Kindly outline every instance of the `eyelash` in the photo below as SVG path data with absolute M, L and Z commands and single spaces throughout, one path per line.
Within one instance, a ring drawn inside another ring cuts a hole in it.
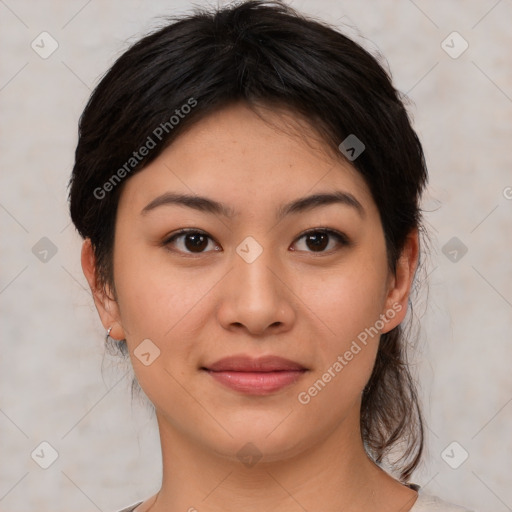
M 300 240 L 309 234 L 318 233 L 326 234 L 336 239 L 336 240 L 340 246 L 349 246 L 351 243 L 346 235 L 336 230 L 328 228 L 314 228 L 304 232 L 298 236 L 294 243 Z M 178 238 L 188 234 L 196 234 L 205 236 L 216 243 L 218 243 L 205 232 L 201 230 L 193 228 L 183 228 L 164 239 L 162 243 L 163 246 L 168 246 Z M 186 255 L 186 257 L 194 257 L 202 255 L 213 251 L 205 251 L 196 253 L 179 251 L 174 251 Z M 305 251 L 311 254 L 320 255 L 325 254 L 330 255 L 333 251 L 333 249 L 326 251 Z M 167 250 L 173 251 L 172 248 Z M 221 252 L 215 250 L 213 252 Z

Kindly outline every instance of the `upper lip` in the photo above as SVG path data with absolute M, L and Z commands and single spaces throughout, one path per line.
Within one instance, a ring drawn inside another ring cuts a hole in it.
M 255 358 L 244 355 L 240 355 L 223 358 L 203 368 L 213 371 L 228 371 L 251 372 L 293 371 L 302 370 L 307 369 L 299 363 L 280 357 L 271 355 Z

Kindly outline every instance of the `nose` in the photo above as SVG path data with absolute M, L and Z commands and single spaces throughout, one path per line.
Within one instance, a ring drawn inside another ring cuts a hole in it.
M 291 283 L 286 283 L 287 279 L 279 262 L 272 258 L 271 249 L 266 249 L 252 262 L 246 261 L 236 253 L 233 256 L 233 265 L 232 269 L 223 280 L 219 295 L 221 303 L 217 311 L 218 320 L 225 329 L 233 331 L 240 331 L 244 330 L 253 335 L 259 336 L 267 334 L 276 334 L 290 329 L 295 318 L 295 310 L 293 306 L 293 295 Z

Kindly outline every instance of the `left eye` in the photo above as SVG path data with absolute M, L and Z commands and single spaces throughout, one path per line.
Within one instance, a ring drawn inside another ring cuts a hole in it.
M 328 252 L 336 246 L 336 243 L 331 244 L 331 247 L 327 250 L 326 250 L 333 238 L 340 245 L 345 246 L 349 244 L 349 242 L 346 236 L 333 230 L 327 229 L 315 229 L 303 234 L 298 240 L 304 239 L 306 246 L 314 252 Z

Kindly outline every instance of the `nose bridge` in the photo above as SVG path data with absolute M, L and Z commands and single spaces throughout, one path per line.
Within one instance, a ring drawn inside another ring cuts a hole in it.
M 233 261 L 235 277 L 238 281 L 240 289 L 240 299 L 246 296 L 252 301 L 270 301 L 275 300 L 275 294 L 279 292 L 276 280 L 275 270 L 271 271 L 272 267 L 276 265 L 276 261 L 272 252 L 272 248 L 267 245 L 265 247 L 252 236 L 248 236 L 237 246 Z
M 233 325 L 244 326 L 253 333 L 263 333 L 267 327 L 289 324 L 293 316 L 291 305 L 287 302 L 286 291 L 278 276 L 280 265 L 271 248 L 266 248 L 253 237 L 247 237 L 236 247 L 236 251 L 233 255 L 232 270 L 221 297 L 220 320 L 226 328 Z

